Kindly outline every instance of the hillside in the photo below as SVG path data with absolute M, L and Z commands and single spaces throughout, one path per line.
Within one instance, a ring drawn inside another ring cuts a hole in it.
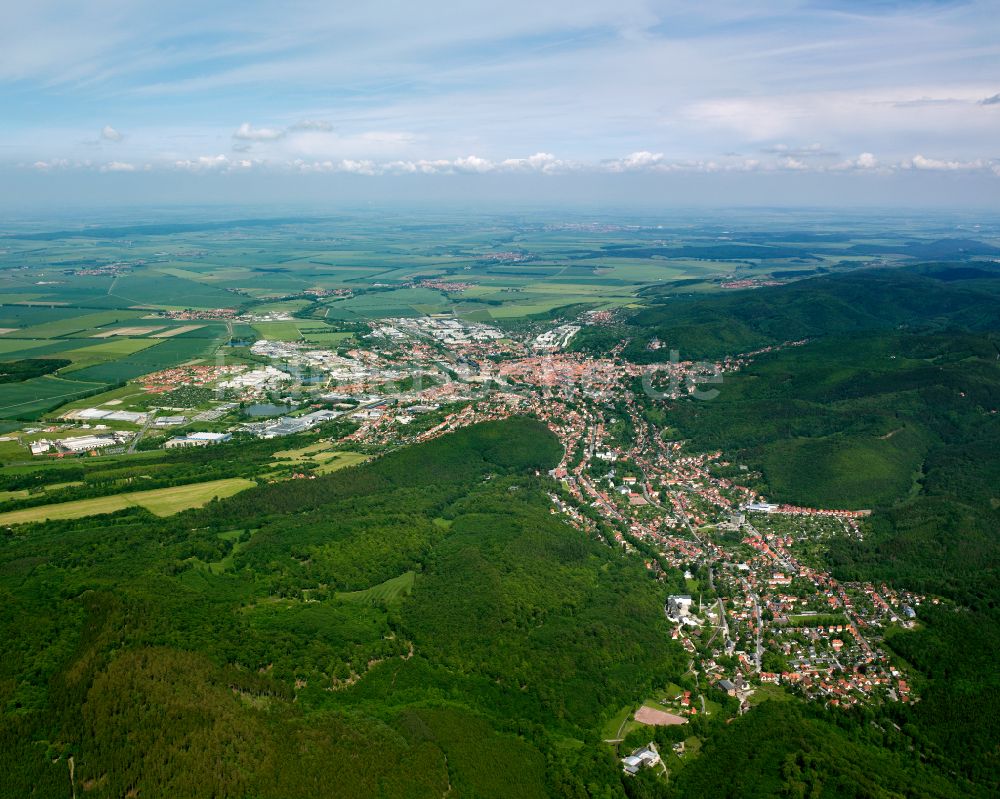
M 7 531 L 0 543 L 0 610 L 6 654 L 0 665 L 5 778 L 0 796 L 71 796 L 68 759 L 72 756 L 76 791 L 95 797 L 193 795 L 282 797 L 337 796 L 441 796 L 523 797 L 582 792 L 588 784 L 620 791 L 618 769 L 596 742 L 597 728 L 617 708 L 683 669 L 683 659 L 667 634 L 660 597 L 638 561 L 626 560 L 554 519 L 533 471 L 556 463 L 559 445 L 538 422 L 517 419 L 475 427 L 326 477 L 257 488 L 202 509 L 161 520 L 137 509 L 101 518 L 54 522 Z M 369 604 L 341 594 L 378 585 L 415 571 L 411 597 L 403 589 L 375 593 Z
M 758 473 L 757 484 L 774 500 L 822 507 L 875 508 L 863 540 L 834 539 L 826 556 L 839 579 L 883 582 L 945 597 L 953 602 L 921 609 L 921 631 L 890 637 L 887 644 L 917 671 L 922 701 L 894 712 L 895 723 L 909 732 L 923 761 L 938 763 L 948 773 L 996 786 L 1000 681 L 987 653 L 995 651 L 1000 630 L 997 587 L 1000 574 L 1000 503 L 997 449 L 1000 444 L 1000 370 L 996 332 L 962 333 L 870 332 L 845 339 L 837 328 L 809 343 L 760 356 L 742 372 L 727 377 L 714 401 L 683 400 L 671 412 L 675 436 L 689 439 L 693 448 L 720 449 Z M 746 789 L 724 788 L 721 774 L 761 722 L 750 715 L 719 736 L 678 787 L 680 797 L 718 791 L 734 796 L 771 795 L 761 787 L 785 774 L 782 790 L 793 796 L 789 775 L 808 771 L 795 753 L 812 748 L 804 727 L 801 739 L 789 738 L 767 768 L 745 782 Z M 803 782 L 821 795 L 842 795 L 828 773 Z M 838 771 L 836 760 L 823 755 L 824 770 Z M 934 795 L 929 786 L 902 795 Z M 883 788 L 869 787 L 862 795 L 886 795 Z M 813 724 L 792 720 L 793 727 Z
M 954 329 L 988 330 L 1000 328 L 1000 269 L 993 263 L 974 263 L 933 264 L 893 269 L 869 269 L 807 279 L 785 285 L 710 295 L 683 295 L 674 288 L 651 288 L 642 293 L 650 305 L 625 318 L 620 328 L 592 330 L 577 340 L 576 347 L 601 349 L 621 336 L 631 339 L 624 353 L 636 362 L 664 361 L 672 348 L 679 351 L 681 359 L 713 359 L 797 340 L 822 336 L 843 336 L 902 328 L 923 331 Z M 660 350 L 647 350 L 647 344 L 655 338 L 664 345 Z

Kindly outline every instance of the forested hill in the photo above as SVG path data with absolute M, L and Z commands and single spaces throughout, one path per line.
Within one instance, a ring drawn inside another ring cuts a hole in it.
M 670 640 L 659 588 L 640 562 L 586 537 L 554 517 L 536 470 L 550 468 L 559 458 L 559 445 L 544 426 L 527 418 L 477 426 L 324 478 L 265 486 L 199 510 L 159 519 L 141 511 L 6 530 L 0 540 L 0 707 L 0 797 L 275 797 L 466 797 L 621 796 L 620 766 L 598 736 L 609 716 L 684 671 L 687 656 Z
M 1000 329 L 1000 264 L 975 262 L 956 264 L 927 264 L 897 269 L 868 269 L 808 279 L 785 285 L 735 291 L 711 296 L 668 294 L 666 289 L 648 288 L 643 295 L 650 305 L 624 320 L 622 325 L 613 329 L 589 328 L 574 343 L 579 348 L 601 350 L 623 337 L 630 339 L 625 355 L 634 362 L 664 361 L 671 349 L 678 350 L 682 359 L 713 359 L 805 338 L 846 335 L 903 328 L 919 331 L 954 329 L 977 330 Z M 652 351 L 646 345 L 655 338 L 664 346 Z
M 919 613 L 921 630 L 890 637 L 886 642 L 912 668 L 921 701 L 891 710 L 894 722 L 910 737 L 915 757 L 958 779 L 968 778 L 986 790 L 1000 788 L 1000 676 L 993 657 L 1000 643 L 1000 444 L 1000 339 L 997 332 L 885 330 L 849 336 L 829 334 L 804 345 L 762 355 L 738 374 L 727 375 L 715 400 L 682 400 L 670 413 L 675 435 L 695 449 L 720 449 L 748 467 L 770 499 L 810 506 L 874 508 L 863 540 L 833 540 L 826 557 L 838 579 L 883 582 L 947 598 L 942 604 L 925 603 Z M 852 776 L 841 785 L 836 769 L 818 765 L 838 762 L 835 754 L 816 747 L 815 723 L 792 714 L 781 723 L 795 734 L 756 742 L 762 719 L 742 719 L 712 743 L 682 780 L 685 795 L 769 796 L 763 787 L 782 770 L 805 791 L 786 795 L 874 795 L 839 791 L 865 782 Z M 747 791 L 737 791 L 715 772 L 733 761 L 734 753 L 753 744 L 761 756 L 752 764 Z M 966 319 L 988 321 L 985 305 Z M 856 741 L 859 729 L 847 729 Z M 943 298 L 955 299 L 945 287 Z

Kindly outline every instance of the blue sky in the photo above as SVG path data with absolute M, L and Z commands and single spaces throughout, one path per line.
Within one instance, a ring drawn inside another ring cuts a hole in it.
M 574 177 L 593 175 L 627 182 L 637 175 L 660 175 L 674 187 L 706 176 L 732 175 L 735 185 L 773 184 L 778 172 L 821 194 L 823 185 L 848 200 L 844 187 L 882 183 L 910 187 L 923 174 L 932 186 L 944 174 L 957 198 L 965 188 L 982 204 L 1000 195 L 1000 26 L 996 1 L 978 2 L 791 2 L 669 2 L 572 0 L 457 2 L 314 2 L 303 0 L 276 2 L 10 2 L 4 2 L 0 39 L 0 173 L 43 198 L 46 188 L 69 185 L 52 177 L 74 175 L 74 187 L 119 185 L 123 175 L 151 189 L 178 173 L 221 176 L 244 172 L 293 186 L 292 177 L 355 176 L 388 182 L 448 175 Z

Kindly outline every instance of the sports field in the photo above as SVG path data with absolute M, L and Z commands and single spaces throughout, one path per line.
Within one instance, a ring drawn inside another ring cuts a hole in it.
M 643 724 L 653 726 L 665 726 L 678 725 L 687 723 L 687 719 L 677 715 L 643 705 L 635 712 L 634 716 L 635 720 Z
M 256 484 L 252 481 L 244 478 L 228 478 L 220 480 L 108 496 L 23 509 L 0 514 L 0 525 L 21 524 L 45 520 L 78 518 L 94 515 L 111 513 L 131 507 L 140 506 L 159 516 L 168 516 L 185 509 L 202 506 L 214 498 L 226 498 Z

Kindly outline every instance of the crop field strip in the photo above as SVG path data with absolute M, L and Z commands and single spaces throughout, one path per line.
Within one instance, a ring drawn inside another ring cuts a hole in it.
M 123 493 L 89 499 L 46 505 L 0 513 L 0 525 L 20 524 L 47 520 L 72 519 L 114 512 L 137 506 L 142 507 L 159 516 L 168 516 L 183 510 L 201 506 L 216 497 L 223 498 L 231 496 L 254 485 L 253 481 L 243 478 L 226 478 L 220 480 L 142 491 Z
M 168 338 L 192 332 L 204 328 L 204 325 L 184 325 L 152 334 L 151 338 Z

